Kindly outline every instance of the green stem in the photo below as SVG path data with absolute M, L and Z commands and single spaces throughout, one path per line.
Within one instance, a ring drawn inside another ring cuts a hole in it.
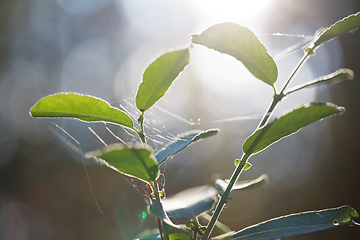
M 240 175 L 245 165 L 251 154 L 243 154 L 238 165 L 235 169 L 231 177 L 228 185 L 216 207 L 214 213 L 211 218 L 206 230 L 201 240 L 207 240 L 210 235 L 213 229 L 215 224 L 219 217 L 224 207 L 232 188 L 236 182 Z M 275 93 L 271 104 L 265 115 L 263 116 L 262 120 L 255 131 L 262 127 L 267 123 L 270 118 L 273 111 L 277 105 L 282 99 L 284 96 L 284 92 L 286 88 L 299 70 L 309 57 L 312 54 L 306 53 L 302 58 L 297 66 L 287 81 L 279 94 L 277 94 L 275 88 L 274 89 Z
M 261 121 L 256 130 L 260 128 L 266 124 L 270 117 L 277 104 L 281 101 L 282 97 L 279 95 L 274 95 L 272 102 L 269 108 L 266 113 L 263 117 Z
M 195 229 L 193 236 L 193 240 L 196 240 L 197 238 L 198 231 L 196 230 Z
M 229 227 L 222 223 L 218 221 L 216 221 L 214 227 L 217 231 L 221 234 L 229 233 L 231 231 Z M 199 216 L 200 217 L 207 221 L 208 222 L 210 221 L 211 217 L 209 214 L 205 213 L 204 213 Z
M 311 55 L 309 52 L 307 53 L 304 54 L 304 55 L 297 66 L 293 72 L 290 76 L 289 78 L 282 89 L 279 95 L 283 95 L 285 90 L 293 78 L 296 74 L 306 61 Z
M 193 240 L 196 240 L 197 238 L 198 233 L 198 229 L 196 229 L 193 231 Z M 197 218 L 198 217 L 193 217 L 193 220 L 195 224 L 196 227 L 197 225 L 197 228 L 200 226 L 199 222 Z
M 218 220 L 219 216 L 223 209 L 230 193 L 232 188 L 237 180 L 244 167 L 247 160 L 250 156 L 251 155 L 243 154 L 240 162 L 237 166 L 231 177 L 227 187 L 217 205 L 208 225 L 202 238 L 202 240 L 208 239 L 208 238 L 212 231 L 217 220 Z
M 140 124 L 140 131 L 137 132 L 138 135 L 143 143 L 146 143 L 146 137 L 144 131 L 144 124 L 143 126 L 144 118 L 144 112 L 142 111 L 140 116 L 138 120 L 138 121 Z
M 155 198 L 158 200 L 160 200 L 160 196 L 157 183 L 155 182 L 153 182 L 152 185 L 152 187 L 154 191 Z
M 137 132 L 140 138 L 143 143 L 146 143 L 146 139 L 144 131 L 144 123 L 143 125 L 144 119 L 144 111 L 142 111 L 140 116 L 138 120 L 140 124 L 140 131 Z M 156 199 L 160 201 L 160 196 L 157 182 L 150 182 L 150 184 L 152 188 Z M 162 240 L 164 240 L 164 234 L 162 230 L 163 223 L 162 220 L 155 217 L 155 219 L 157 223 L 160 234 Z
M 157 182 L 151 182 L 151 186 L 154 192 L 155 198 L 160 201 L 160 195 L 158 190 L 158 186 Z M 155 217 L 155 219 L 157 223 L 160 234 L 162 240 L 164 240 L 164 234 L 162 230 L 162 226 L 163 224 L 162 220 Z
M 240 162 L 235 169 L 230 179 L 229 183 L 215 209 L 214 213 L 211 218 L 205 231 L 204 235 L 202 236 L 202 240 L 207 240 L 212 231 L 224 207 L 232 188 L 235 184 L 241 173 L 250 155 L 246 154 L 243 154 L 240 160 Z M 275 94 L 273 98 L 272 104 L 270 106 L 256 130 L 265 125 L 274 109 L 276 107 L 277 103 L 281 101 L 281 97 L 276 97 L 280 95 Z
M 162 231 L 162 224 L 161 220 L 155 217 L 156 222 L 159 230 L 161 240 L 165 240 L 164 237 L 164 235 Z
M 310 53 L 305 53 L 304 55 L 295 69 L 287 81 L 279 94 L 274 94 L 273 100 L 267 112 L 264 116 L 262 120 L 256 130 L 257 130 L 266 124 L 276 106 L 283 98 L 285 96 L 284 93 L 285 90 L 289 84 L 296 74 L 306 61 L 311 55 Z
M 292 93 L 308 87 L 308 85 L 305 85 L 301 86 L 291 90 L 284 93 L 284 97 Z

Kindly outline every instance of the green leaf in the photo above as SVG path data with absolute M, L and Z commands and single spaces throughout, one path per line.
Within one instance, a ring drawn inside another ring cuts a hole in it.
M 343 68 L 325 76 L 320 77 L 304 85 L 296 87 L 286 92 L 284 95 L 287 95 L 296 91 L 306 88 L 311 88 L 322 85 L 327 84 L 333 84 L 341 82 L 346 80 L 350 80 L 354 79 L 354 73 L 351 69 Z
M 171 225 L 172 225 L 172 223 L 164 209 L 161 201 L 157 199 L 152 199 L 152 202 L 149 208 L 149 212 L 154 216 L 159 219 L 164 221 Z
M 187 240 L 192 240 L 192 238 L 190 234 L 188 232 L 176 225 L 171 225 L 164 223 L 164 229 L 165 233 L 169 235 L 169 239 L 176 240 L 182 239 Z M 140 233 L 135 239 L 136 240 L 156 240 L 161 239 L 158 229 L 154 229 L 153 231 L 149 231 L 144 233 Z
M 159 233 L 155 236 L 153 236 L 141 238 L 135 238 L 135 240 L 160 240 L 161 238 Z
M 232 239 L 251 240 L 266 240 L 282 238 L 292 237 L 310 233 L 344 225 L 359 225 L 352 220 L 358 216 L 357 212 L 352 208 L 348 206 L 342 206 L 342 207 L 317 211 L 306 212 L 279 217 L 248 227 L 237 232 L 232 237 Z
M 87 122 L 108 122 L 134 129 L 132 120 L 127 114 L 111 106 L 104 100 L 92 96 L 77 94 L 79 93 L 57 93 L 52 95 L 49 95 L 39 100 L 30 110 L 30 115 L 33 117 L 39 117 L 56 118 L 60 117 L 65 118 L 73 118 Z
M 199 134 L 194 138 L 192 142 L 195 142 L 199 140 L 213 136 L 220 132 L 220 130 L 218 129 L 207 129 L 209 130 L 199 132 Z M 194 131 L 196 131 L 195 129 Z
M 262 175 L 255 180 L 247 181 L 242 181 L 235 183 L 231 191 L 240 190 L 249 189 L 261 186 L 267 182 L 268 180 L 268 176 L 265 174 Z M 218 189 L 222 190 L 220 191 L 225 191 L 227 186 L 229 182 L 229 180 L 225 180 L 225 181 L 221 179 L 217 179 L 215 182 Z
M 135 240 L 154 240 L 161 239 L 158 227 L 153 229 L 147 229 L 138 234 L 135 238 Z
M 245 142 L 243 146 L 243 151 L 247 154 L 251 154 L 256 153 L 266 148 L 272 144 L 287 136 L 297 132 L 302 127 L 326 117 L 336 114 L 344 112 L 344 108 L 335 105 L 330 103 L 311 103 L 307 105 L 302 105 L 288 113 L 276 119 L 271 123 L 261 128 L 252 134 Z
M 204 226 L 200 227 L 199 226 L 198 233 L 198 234 L 202 236 L 202 234 L 203 236 L 206 230 L 206 227 Z
M 217 236 L 215 237 L 210 238 L 210 240 L 225 240 L 230 239 L 231 236 L 235 233 L 234 231 L 230 231 L 230 232 L 225 233 Z
M 167 214 L 171 218 L 177 219 L 192 218 L 197 216 L 200 214 L 210 210 L 212 208 L 215 201 L 218 193 L 216 189 L 210 186 L 205 185 L 205 186 L 196 187 L 185 190 L 167 198 L 162 200 L 163 207 Z
M 252 164 L 248 162 L 246 162 L 244 166 L 243 170 L 247 170 L 251 168 L 252 166 Z M 238 164 L 242 161 L 240 159 L 236 159 L 234 163 L 236 167 L 238 165 L 240 165 Z
M 146 182 L 151 182 L 156 180 L 159 174 L 158 164 L 155 158 L 154 158 L 150 149 L 143 145 L 139 145 L 135 147 L 130 147 L 118 144 L 113 144 L 105 147 L 99 150 L 91 152 L 86 153 L 85 157 L 89 158 L 96 157 L 100 158 L 104 160 L 115 170 L 123 174 L 133 177 L 135 177 Z
M 332 25 L 324 31 L 314 40 L 313 45 L 311 48 L 314 50 L 320 46 L 322 44 L 335 38 L 344 33 L 346 33 L 359 27 L 360 25 L 360 12 L 358 12 L 358 13 L 350 15 L 338 21 Z
M 161 149 L 155 154 L 155 157 L 160 165 L 161 164 L 170 156 L 180 151 L 192 143 L 196 142 L 197 141 L 214 135 L 218 133 L 220 131 L 217 129 L 210 129 L 206 131 L 197 130 L 189 131 L 177 136 L 174 140 L 170 142 Z
M 179 226 L 172 223 L 164 209 L 161 201 L 157 199 L 152 199 L 152 202 L 149 208 L 151 214 L 153 215 L 164 222 L 164 228 L 165 232 L 169 237 L 169 239 L 188 239 L 192 239 L 192 238 L 188 231 L 187 231 L 183 229 Z
M 200 44 L 214 50 L 231 55 L 244 64 L 244 65 L 255 77 L 272 86 L 276 82 L 278 74 L 277 67 L 272 57 L 268 54 L 266 49 L 260 42 L 253 32 L 247 28 L 233 23 L 225 22 L 213 26 L 207 29 L 199 35 L 192 35 L 192 42 L 195 44 Z
M 193 230 L 194 230 L 196 225 L 194 221 L 192 219 L 185 224 L 185 225 L 188 229 Z
M 143 80 L 139 87 L 136 97 L 136 105 L 139 110 L 143 112 L 153 106 L 160 98 L 164 96 L 166 92 L 176 78 L 189 62 L 189 49 L 185 48 L 163 54 L 148 66 L 143 75 Z
M 169 225 L 165 223 L 164 224 L 164 228 L 165 232 L 169 237 L 170 240 L 193 240 L 193 239 L 189 232 L 185 230 L 178 227 L 176 227 Z
M 219 232 L 221 234 L 229 234 L 229 232 L 232 232 L 230 228 L 224 224 L 218 221 L 216 221 L 215 226 L 214 226 L 218 233 Z M 205 213 L 202 214 L 198 216 L 208 222 L 210 222 L 211 218 L 211 216 L 209 214 Z

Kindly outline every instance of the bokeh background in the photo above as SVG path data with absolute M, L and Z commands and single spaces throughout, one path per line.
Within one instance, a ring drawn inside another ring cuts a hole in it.
M 110 169 L 86 162 L 86 170 L 77 148 L 84 152 L 100 148 L 102 144 L 90 130 L 89 126 L 108 144 L 118 141 L 110 131 L 129 143 L 137 140 L 117 126 L 101 124 L 86 124 L 75 120 L 53 119 L 32 119 L 28 113 L 31 106 L 43 96 L 60 91 L 69 91 L 98 96 L 138 118 L 139 113 L 134 106 L 134 97 L 144 69 L 154 58 L 167 49 L 190 44 L 189 34 L 198 33 L 219 22 L 230 21 L 250 28 L 260 39 L 277 62 L 279 69 L 279 79 L 276 86 L 279 90 L 303 54 L 301 49 L 311 38 L 318 28 L 325 27 L 346 16 L 360 11 L 360 2 L 356 0 L 307 0 L 207 1 L 123 0 L 0 0 L 0 217 L 0 240 L 59 239 L 132 239 L 141 231 L 156 226 L 152 216 L 147 216 L 142 186 L 139 182 L 118 174 Z M 269 176 L 269 183 L 258 189 L 234 193 L 220 219 L 235 231 L 261 221 L 291 213 L 350 205 L 360 211 L 359 157 L 360 63 L 360 32 L 345 35 L 324 45 L 308 62 L 294 80 L 293 86 L 332 72 L 344 66 L 355 71 L 355 80 L 294 94 L 283 101 L 274 112 L 276 116 L 296 105 L 313 101 L 328 101 L 346 107 L 346 113 L 308 126 L 295 135 L 250 158 L 253 167 L 241 176 L 241 180 L 253 179 L 265 173 Z M 167 162 L 162 170 L 162 183 L 168 195 L 193 187 L 206 184 L 213 185 L 216 178 L 229 178 L 234 168 L 234 160 L 241 156 L 241 146 L 260 121 L 259 117 L 267 108 L 272 96 L 272 89 L 251 76 L 235 59 L 195 45 L 191 50 L 190 64 L 175 82 L 167 94 L 147 115 L 146 130 L 153 148 L 158 149 L 180 133 L 193 129 L 221 128 L 221 134 L 191 146 Z M 299 237 L 294 239 L 360 239 L 360 228 L 342 227 Z

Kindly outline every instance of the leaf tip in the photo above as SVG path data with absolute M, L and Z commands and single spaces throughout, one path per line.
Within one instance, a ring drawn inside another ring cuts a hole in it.
M 163 97 L 170 87 L 175 79 L 179 77 L 180 73 L 184 71 L 185 67 L 189 64 L 190 54 L 189 52 L 190 46 L 186 45 L 178 48 L 171 49 L 167 51 L 162 53 L 155 59 L 149 64 L 143 73 L 142 77 L 142 81 L 138 87 L 135 99 L 136 99 L 136 107 L 142 112 L 152 107 L 159 99 Z
M 347 80 L 353 80 L 355 76 L 354 72 L 350 69 L 346 68 L 342 69 L 341 68 L 340 72 L 346 74 L 347 78 Z
M 30 108 L 29 112 L 28 112 L 31 117 L 34 118 L 33 114 L 33 110 L 34 106 Z
M 338 107 L 338 109 L 339 109 L 341 113 L 339 114 L 342 114 L 346 112 L 346 109 L 343 107 Z
M 187 36 L 192 38 L 193 37 L 199 36 L 199 34 L 190 34 Z
M 324 29 L 322 28 L 315 32 L 314 39 L 312 46 L 313 50 L 315 51 L 319 46 L 328 41 L 332 40 L 332 39 L 341 35 L 348 32 L 353 33 L 358 29 L 360 25 L 359 16 L 360 12 L 357 12 L 357 13 L 349 15 L 339 20 L 333 24 L 329 27 Z

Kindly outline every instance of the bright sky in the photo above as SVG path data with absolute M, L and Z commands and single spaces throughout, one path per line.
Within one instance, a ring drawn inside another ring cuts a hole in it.
M 225 21 L 230 21 L 242 24 L 246 24 L 247 22 L 251 22 L 253 17 L 258 17 L 274 0 L 225 0 L 221 1 L 213 0 L 200 0 L 196 1 L 188 0 L 188 5 L 192 6 L 197 12 L 213 24 Z

